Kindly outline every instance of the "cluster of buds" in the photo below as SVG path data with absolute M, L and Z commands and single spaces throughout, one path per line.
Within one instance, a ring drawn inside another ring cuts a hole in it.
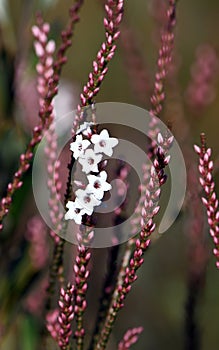
M 118 350 L 129 350 L 133 344 L 134 344 L 138 341 L 140 333 L 141 334 L 143 330 L 143 328 L 141 327 L 137 327 L 135 328 L 130 329 L 124 334 L 123 338 L 118 345 Z
M 117 311 L 122 308 L 124 307 L 124 300 L 127 294 L 130 292 L 132 284 L 137 280 L 137 276 L 136 272 L 138 268 L 142 265 L 144 261 L 143 257 L 144 251 L 148 248 L 150 244 L 150 240 L 149 239 L 145 239 L 146 236 L 149 236 L 149 234 L 145 235 L 146 229 L 151 233 L 154 231 L 155 226 L 156 225 L 152 223 L 151 219 L 146 226 L 145 232 L 142 231 L 140 235 L 140 239 L 137 239 L 135 245 L 135 249 L 132 258 L 130 259 L 129 266 L 126 268 L 122 284 L 117 287 L 117 292 L 118 294 L 116 300 L 114 301 L 113 308 Z
M 55 42 L 52 40 L 48 40 L 48 38 L 50 27 L 48 23 L 44 23 L 42 17 L 38 14 L 37 23 L 39 25 L 32 26 L 32 32 L 35 39 L 34 46 L 36 54 L 39 60 L 36 66 L 36 70 L 38 74 L 37 86 L 37 90 L 39 94 L 39 109 L 40 107 L 39 115 L 44 118 L 45 116 L 45 109 L 49 108 L 50 116 L 50 122 L 51 124 L 45 135 L 47 144 L 45 148 L 45 152 L 47 159 L 47 164 L 48 180 L 47 182 L 50 193 L 49 208 L 50 206 L 50 218 L 54 228 L 54 230 L 50 230 L 50 234 L 56 243 L 58 243 L 60 239 L 56 232 L 62 231 L 61 219 L 62 221 L 63 216 L 59 209 L 60 195 L 61 183 L 59 180 L 59 175 L 58 170 L 60 166 L 60 161 L 56 161 L 57 153 L 57 137 L 55 133 L 53 106 L 51 105 L 46 107 L 46 101 L 50 88 L 50 83 L 54 74 L 53 64 L 54 66 L 53 54 L 55 50 Z
M 87 306 L 86 297 L 86 293 L 88 286 L 87 282 L 89 275 L 89 271 L 87 267 L 91 257 L 91 254 L 85 246 L 79 244 L 78 249 L 78 255 L 76 256 L 76 260 L 74 265 L 75 279 L 76 290 L 75 291 L 75 306 L 74 310 L 76 318 L 77 328 L 75 332 L 75 337 L 78 344 L 82 344 L 85 331 L 83 325 L 83 315 L 85 310 Z M 89 236 L 92 238 L 94 232 L 91 232 Z
M 46 294 L 46 289 L 48 285 L 48 280 L 47 276 L 44 276 L 30 291 L 25 299 L 23 304 L 25 309 L 26 310 L 30 313 L 36 316 L 41 317 L 44 311 L 45 306 Z
M 82 105 L 78 105 L 78 112 L 75 118 L 72 131 L 72 136 L 74 137 L 77 131 L 79 124 L 83 117 L 82 108 L 88 105 L 91 105 L 94 98 L 98 93 L 100 89 L 100 86 L 106 75 L 108 71 L 108 64 L 114 56 L 116 49 L 116 45 L 115 43 L 118 39 L 120 35 L 119 26 L 121 22 L 123 16 L 124 2 L 123 0 L 108 0 L 105 6 L 106 16 L 104 19 L 104 23 L 106 39 L 103 43 L 100 50 L 98 52 L 96 58 L 93 62 L 93 70 L 89 74 L 88 80 L 86 84 L 83 88 L 83 91 L 80 96 L 81 104 Z
M 115 225 L 117 225 L 124 220 L 127 215 L 126 212 L 128 197 L 127 192 L 129 188 L 129 185 L 128 176 L 130 172 L 130 166 L 126 164 L 122 164 L 117 171 L 116 175 L 116 179 L 119 180 L 117 183 L 116 187 L 117 191 L 117 202 L 115 203 L 116 207 L 114 211 L 115 216 L 114 221 Z M 119 242 L 117 237 L 113 237 L 113 243 Z M 118 206 L 117 206 L 119 201 L 119 203 L 122 203 Z M 127 196 L 124 198 L 125 194 Z
M 35 39 L 34 46 L 36 55 L 40 61 L 37 63 L 36 70 L 38 74 L 37 89 L 40 97 L 39 100 L 40 110 L 44 108 L 45 98 L 48 94 L 48 90 L 49 82 L 52 77 L 54 73 L 53 66 L 53 56 L 55 49 L 55 44 L 54 40 L 48 40 L 48 36 L 50 29 L 49 23 L 44 23 L 41 17 L 38 15 L 38 25 L 34 25 L 32 28 L 32 32 Z
M 149 126 L 149 135 L 150 139 L 155 140 L 157 136 L 160 131 L 157 126 L 157 121 L 156 116 L 159 116 L 163 108 L 163 102 L 165 98 L 164 87 L 164 82 L 167 75 L 170 64 L 172 60 L 173 49 L 174 43 L 174 31 L 176 20 L 176 0 L 169 0 L 169 3 L 167 11 L 167 22 L 166 27 L 161 36 L 161 47 L 160 45 L 158 60 L 157 64 L 158 68 L 157 72 L 155 76 L 154 90 L 151 99 L 151 104 L 152 106 L 150 111 L 151 119 Z M 151 148 L 151 152 L 153 156 L 156 156 L 156 145 L 152 143 Z
M 106 42 L 103 43 L 101 48 L 97 54 L 96 60 L 93 63 L 93 72 L 89 73 L 89 78 L 86 86 L 84 86 L 83 91 L 81 95 L 81 100 L 82 106 L 86 106 L 87 103 L 92 100 L 95 95 L 99 92 L 99 85 L 103 80 L 106 74 L 108 69 L 105 65 L 113 58 L 116 48 L 115 41 L 117 40 L 120 34 L 120 31 L 118 31 L 118 27 L 122 19 L 123 9 L 124 5 L 122 0 L 108 0 L 106 6 L 105 4 L 106 16 L 104 19 L 104 26 L 106 30 Z
M 162 110 L 162 103 L 165 97 L 164 90 L 164 80 L 167 74 L 167 68 L 172 60 L 172 55 L 174 39 L 174 35 L 173 30 L 175 26 L 175 10 L 176 2 L 173 0 L 169 0 L 169 5 L 167 11 L 167 27 L 161 35 L 161 46 L 159 52 L 158 63 L 157 61 L 158 67 L 158 71 L 156 74 L 155 81 L 154 92 L 151 98 L 152 107 L 151 114 L 157 116 L 159 115 Z
M 170 160 L 170 155 L 167 155 L 167 150 L 171 147 L 173 140 L 173 136 L 163 137 L 160 132 L 158 135 L 157 142 L 158 146 L 157 151 L 157 158 L 155 158 L 151 167 L 147 164 L 143 164 L 143 171 L 144 175 L 143 182 L 140 186 L 141 194 L 138 205 L 135 210 L 135 216 L 132 221 L 133 228 L 132 231 L 133 234 L 138 232 L 138 225 L 140 224 L 143 229 L 145 222 L 158 213 L 160 207 L 156 205 L 159 201 L 161 191 L 160 188 L 166 181 L 167 178 L 165 172 L 164 174 L 164 169 L 168 164 Z
M 149 70 L 146 66 L 144 60 L 141 50 L 141 46 L 139 45 L 135 34 L 130 27 L 124 24 L 122 28 L 121 35 L 121 43 L 124 53 L 124 62 L 126 66 L 127 75 L 129 76 L 130 86 L 133 91 L 133 96 L 135 96 L 142 105 L 145 106 L 147 101 L 146 98 L 147 95 L 150 95 L 151 89 L 151 78 Z
M 45 154 L 47 158 L 47 171 L 48 177 L 47 184 L 50 194 L 50 198 L 48 203 L 50 210 L 50 219 L 52 223 L 54 229 L 50 230 L 50 234 L 56 243 L 60 242 L 60 238 L 56 233 L 61 232 L 62 228 L 62 223 L 63 215 L 60 211 L 60 207 L 59 205 L 61 197 L 60 192 L 62 185 L 59 175 L 60 162 L 57 158 L 57 136 L 55 132 L 55 125 L 56 124 L 52 123 L 49 129 L 46 133 L 45 136 L 47 144 L 45 148 Z
M 219 68 L 219 61 L 215 49 L 209 45 L 203 45 L 198 48 L 196 54 L 196 60 L 191 68 L 191 80 L 188 86 L 186 93 L 186 101 L 191 108 L 194 113 L 200 114 L 201 111 L 212 103 L 216 95 L 216 84 L 218 76 Z
M 58 321 L 59 314 L 59 310 L 57 307 L 56 309 L 51 311 L 47 313 L 46 318 L 46 327 L 52 338 L 58 343 L 60 329 L 60 325 Z
M 107 181 L 107 175 L 106 171 L 99 171 L 98 166 L 102 159 L 104 154 L 110 157 L 113 153 L 113 149 L 118 143 L 118 139 L 110 137 L 108 131 L 104 129 L 98 134 L 93 132 L 90 126 L 84 123 L 78 131 L 78 135 L 76 135 L 76 140 L 70 144 L 70 148 L 73 153 L 74 159 L 78 160 L 78 163 L 82 166 L 82 170 L 86 175 L 88 183 L 84 189 L 78 189 L 75 193 L 76 197 L 75 201 L 68 201 L 66 205 L 68 209 L 65 215 L 65 220 L 73 219 L 77 224 L 81 224 L 83 215 L 86 214 L 90 216 L 93 213 L 94 207 L 100 205 L 105 192 L 110 190 L 111 186 Z
M 167 155 L 167 153 L 171 146 L 173 142 L 174 138 L 174 136 L 167 135 L 169 136 L 165 137 L 163 137 L 160 132 L 158 135 L 157 141 L 158 139 L 158 147 L 156 155 L 156 158 L 153 163 L 155 169 L 159 180 L 159 184 L 160 186 L 164 184 L 166 181 L 166 176 L 164 173 L 164 169 L 168 164 L 170 160 L 170 155 Z
M 69 340 L 70 337 L 72 333 L 71 327 L 71 323 L 74 317 L 74 313 L 73 311 L 74 309 L 72 304 L 73 300 L 73 298 L 74 286 L 70 284 L 67 287 L 66 292 L 63 287 L 62 289 L 61 287 L 60 295 L 60 299 L 58 303 L 60 308 L 60 312 L 58 318 L 59 326 L 60 324 L 59 337 L 58 343 L 59 345 L 61 350 L 65 350 L 68 348 Z
M 200 183 L 205 193 L 205 197 L 202 197 L 202 201 L 205 206 L 207 210 L 208 222 L 210 229 L 210 234 L 213 239 L 215 246 L 213 252 L 217 259 L 216 267 L 219 268 L 219 220 L 218 201 L 215 190 L 215 185 L 212 174 L 213 170 L 213 162 L 211 159 L 211 148 L 206 148 L 206 142 L 205 135 L 201 133 L 201 147 L 194 145 L 195 152 L 199 155 L 199 163 Z
M 67 289 L 61 288 L 60 293 L 60 298 L 58 302 L 59 306 L 59 310 L 58 308 L 54 310 L 49 312 L 46 317 L 47 329 L 52 337 L 58 344 L 61 350 L 67 350 L 69 346 L 69 342 L 72 331 L 71 326 L 74 315 L 73 300 L 74 286 L 68 283 Z
M 15 191 L 22 187 L 23 183 L 22 178 L 23 174 L 28 170 L 30 166 L 30 162 L 33 156 L 33 150 L 36 144 L 37 144 L 41 141 L 42 137 L 41 132 L 42 131 L 41 127 L 35 127 L 33 131 L 33 137 L 25 153 L 20 155 L 20 164 L 19 168 L 14 175 L 13 181 L 7 185 L 7 193 L 5 197 L 1 199 L 0 212 L 0 232 L 3 228 L 2 219 L 8 214 L 10 206 L 12 202 L 12 197 Z
M 47 230 L 46 226 L 40 217 L 32 217 L 28 222 L 27 227 L 27 231 L 25 235 L 26 239 L 30 242 L 29 253 L 30 258 L 34 268 L 38 270 L 39 270 L 45 267 L 47 263 L 49 255 L 49 249 L 47 239 Z

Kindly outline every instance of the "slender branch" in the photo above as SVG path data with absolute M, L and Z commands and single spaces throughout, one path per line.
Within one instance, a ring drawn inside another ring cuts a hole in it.
M 130 240 L 127 244 L 127 248 L 125 253 L 119 273 L 115 290 L 112 297 L 110 306 L 107 313 L 105 321 L 97 340 L 95 350 L 104 350 L 108 342 L 111 332 L 119 311 L 124 305 L 124 301 L 127 295 L 131 291 L 131 286 L 137 278 L 137 271 L 144 262 L 143 255 L 147 249 L 150 243 L 150 239 L 149 238 L 155 228 L 153 220 L 159 211 L 159 206 L 154 205 L 154 200 L 156 196 L 155 204 L 160 195 L 159 184 L 162 184 L 165 177 L 163 170 L 171 158 L 165 156 L 165 154 L 162 148 L 160 148 L 158 157 L 159 163 L 157 159 L 154 160 L 154 166 L 151 170 L 151 177 L 150 184 L 151 190 L 146 192 L 144 207 L 142 209 L 141 232 L 139 238 Z M 151 192 L 155 195 L 152 201 L 151 197 Z M 157 178 L 157 173 L 161 176 Z M 134 246 L 134 251 L 132 251 Z
M 157 125 L 158 121 L 157 121 L 156 117 L 160 117 L 160 115 L 163 109 L 163 105 L 165 98 L 164 86 L 165 80 L 167 76 L 169 67 L 172 60 L 173 55 L 174 39 L 174 30 L 176 22 L 176 0 L 169 0 L 169 3 L 166 15 L 167 17 L 167 22 L 166 27 L 163 31 L 161 35 L 161 41 L 158 58 L 157 65 L 157 71 L 155 75 L 155 79 L 153 92 L 151 98 L 151 107 L 150 112 L 151 116 L 151 120 L 149 124 L 149 136 L 151 140 L 156 140 L 159 132 Z M 155 141 L 151 141 L 149 152 L 149 156 L 152 157 L 156 156 L 156 146 Z
M 35 146 L 41 141 L 42 137 L 44 131 L 48 129 L 52 121 L 52 117 L 51 117 L 53 110 L 52 104 L 53 99 L 58 92 L 58 85 L 63 65 L 67 62 L 66 53 L 67 49 L 71 46 L 71 38 L 73 34 L 73 30 L 76 23 L 78 22 L 79 18 L 77 14 L 83 4 L 83 0 L 78 0 L 75 5 L 74 4 L 70 10 L 70 21 L 66 29 L 62 34 L 62 43 L 57 53 L 57 57 L 54 63 L 53 67 L 54 73 L 49 82 L 48 91 L 47 95 L 44 100 L 44 103 L 40 109 L 39 114 L 40 121 L 38 125 L 33 129 L 33 135 L 27 146 L 26 151 L 20 156 L 20 160 L 18 169 L 14 175 L 12 182 L 8 184 L 6 192 L 6 196 L 1 200 L 0 207 L 0 232 L 3 228 L 3 218 L 7 216 L 12 203 L 12 198 L 14 194 L 23 184 L 22 180 L 23 176 L 29 168 L 31 162 L 33 158 Z
M 98 52 L 96 58 L 93 62 L 93 71 L 89 73 L 88 81 L 83 89 L 83 93 L 80 94 L 81 103 L 77 108 L 77 113 L 74 120 L 72 131 L 73 140 L 75 136 L 80 123 L 84 119 L 83 107 L 90 105 L 93 106 L 93 99 L 98 94 L 102 82 L 108 70 L 107 66 L 115 54 L 116 47 L 115 43 L 119 37 L 120 34 L 119 27 L 123 14 L 123 0 L 107 0 L 105 5 L 106 17 L 104 18 L 104 22 L 106 41 L 102 44 L 101 48 Z M 83 316 L 86 306 L 85 296 L 86 286 L 84 281 L 84 288 L 80 283 L 80 278 L 78 282 L 76 282 L 75 298 L 76 302 L 75 308 L 76 322 L 76 330 L 75 334 L 77 347 L 78 350 L 83 350 L 84 334 L 85 334 L 83 326 Z M 84 247 L 83 242 L 79 247 L 79 253 L 76 259 L 75 271 L 76 277 L 79 273 L 79 277 L 86 280 L 88 276 L 84 275 L 84 265 L 81 272 L 80 266 L 76 266 L 80 262 L 83 266 L 82 262 L 86 260 L 85 257 L 89 255 L 90 260 L 90 253 L 88 252 L 88 248 Z M 65 202 L 71 199 L 72 191 L 71 178 L 72 180 L 72 171 L 74 160 L 73 154 L 71 154 L 71 158 L 68 167 L 69 171 L 66 191 L 65 196 Z
M 118 270 L 118 259 L 120 251 L 120 245 L 115 245 L 109 248 L 108 253 L 107 265 L 107 269 L 102 287 L 101 295 L 99 301 L 99 309 L 97 313 L 97 319 L 96 317 L 95 327 L 91 338 L 91 342 L 89 348 L 91 350 L 93 349 L 102 325 L 105 319 L 115 287 L 117 278 Z M 127 180 L 129 173 L 129 166 L 126 164 L 122 164 L 116 172 L 116 178 L 122 180 L 123 184 L 126 183 L 126 188 L 128 188 L 129 184 Z M 125 216 L 125 210 L 127 202 L 128 197 L 127 196 L 120 207 L 114 210 L 114 224 L 116 225 L 121 222 L 121 221 Z M 118 184 L 117 189 L 117 195 L 123 197 L 123 190 Z M 113 237 L 114 240 L 117 240 L 117 237 Z
M 121 265 L 121 269 L 118 276 L 117 285 L 113 295 L 111 304 L 106 317 L 105 323 L 99 336 L 97 342 L 95 350 L 105 349 L 107 343 L 119 310 L 123 307 L 123 301 L 131 288 L 131 284 L 135 281 L 137 277 L 136 272 L 143 262 L 141 257 L 147 248 L 150 241 L 148 238 L 155 228 L 152 219 L 159 212 L 159 207 L 155 206 L 153 201 L 147 198 L 147 192 L 143 207 L 141 210 L 141 220 L 142 231 L 139 239 L 133 239 L 128 242 L 123 260 Z M 174 36 L 173 31 L 175 24 L 175 10 L 176 2 L 173 0 L 169 0 L 169 6 L 167 12 L 167 27 L 161 37 L 161 47 L 159 51 L 158 68 L 155 81 L 154 92 L 151 99 L 152 107 L 151 111 L 150 135 L 153 140 L 158 139 L 163 146 L 158 147 L 152 142 L 150 152 L 151 150 L 151 157 L 155 155 L 154 166 L 155 171 L 151 175 L 156 173 L 159 180 L 159 185 L 155 175 L 150 182 L 152 188 L 154 187 L 154 194 L 157 200 L 160 195 L 160 191 L 159 187 L 165 183 L 166 177 L 163 170 L 170 160 L 166 153 L 173 140 L 172 138 L 167 136 L 163 139 L 162 135 L 158 136 L 158 131 L 156 127 L 157 122 L 154 116 L 159 114 L 162 110 L 162 106 L 165 96 L 163 89 L 164 89 L 164 81 L 166 77 L 168 66 L 172 59 L 172 52 Z M 141 246 L 141 252 L 137 251 Z M 148 182 L 150 178 L 146 177 Z M 134 246 L 135 248 L 134 252 L 132 252 Z M 149 211 L 150 215 L 146 215 Z
M 82 235 L 79 234 L 78 254 L 77 254 L 74 266 L 75 280 L 75 304 L 74 308 L 76 321 L 76 330 L 74 334 L 76 341 L 76 350 L 83 350 L 85 331 L 83 325 L 83 316 L 87 306 L 86 298 L 86 294 L 88 286 L 87 282 L 89 275 L 89 271 L 87 267 L 91 257 L 91 253 L 88 248 L 81 244 L 84 238 L 84 234 L 82 240 Z M 93 237 L 93 230 L 88 235 L 88 241 L 91 241 Z
M 207 211 L 208 222 L 210 234 L 213 240 L 215 247 L 213 251 L 217 261 L 216 265 L 219 270 L 219 220 L 218 201 L 217 196 L 215 190 L 215 183 L 212 174 L 214 166 L 213 162 L 211 159 L 211 148 L 207 148 L 206 143 L 206 138 L 203 132 L 201 135 L 201 147 L 195 145 L 194 148 L 196 152 L 199 156 L 199 170 L 200 176 L 199 180 L 205 194 L 205 197 L 202 197 L 202 201 Z

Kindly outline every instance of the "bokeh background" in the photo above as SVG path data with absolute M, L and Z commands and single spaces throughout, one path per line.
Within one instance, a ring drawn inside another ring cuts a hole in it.
M 197 159 L 193 152 L 192 145 L 199 142 L 199 133 L 205 131 L 209 146 L 213 147 L 213 157 L 216 161 L 215 177 L 218 190 L 219 182 L 217 167 L 219 154 L 218 132 L 219 128 L 219 34 L 219 2 L 215 0 L 208 1 L 200 0 L 187 1 L 179 0 L 177 6 L 177 19 L 174 60 L 166 87 L 167 98 L 162 118 L 167 121 L 171 120 L 173 132 L 181 145 L 190 168 L 197 165 Z M 190 216 L 192 192 L 196 192 L 196 188 L 189 187 L 188 196 L 182 211 L 174 225 L 153 244 L 145 257 L 145 262 L 139 273 L 139 277 L 126 301 L 125 308 L 120 312 L 109 345 L 109 349 L 116 349 L 119 341 L 127 328 L 143 325 L 144 330 L 137 345 L 133 347 L 139 350 L 176 350 L 187 349 L 185 325 L 189 280 L 194 262 L 195 248 L 191 243 L 194 227 Z M 44 1 L 20 0 L 0 0 L 0 195 L 4 194 L 5 188 L 17 167 L 19 155 L 25 148 L 31 134 L 31 129 L 37 122 L 37 102 L 35 65 L 37 61 L 33 50 L 31 28 L 35 21 L 36 11 L 42 11 L 45 20 L 51 24 L 51 36 L 58 44 L 61 31 L 68 19 L 68 9 L 73 2 L 66 0 L 50 0 Z M 46 230 L 40 220 L 34 202 L 31 187 L 31 171 L 25 177 L 25 186 L 15 195 L 13 208 L 9 217 L 6 221 L 6 228 L 0 239 L 0 349 L 5 350 L 29 350 L 42 349 L 41 338 L 42 316 L 36 303 L 41 295 L 47 270 L 45 265 L 42 270 L 31 262 L 30 239 L 27 233 L 30 226 L 34 223 L 42 233 Z M 150 109 L 150 95 L 156 70 L 156 61 L 159 43 L 159 31 L 163 21 L 162 13 L 164 0 L 137 0 L 126 2 L 122 34 L 117 53 L 110 65 L 109 72 L 97 97 L 96 102 L 112 101 L 129 103 Z M 62 115 L 77 106 L 81 89 L 92 67 L 92 62 L 104 38 L 103 18 L 104 14 L 102 2 L 97 0 L 88 0 L 83 6 L 74 36 L 72 48 L 68 52 L 68 61 L 63 70 L 60 96 L 57 102 L 57 113 Z M 219 341 L 219 297 L 219 274 L 215 266 L 215 260 L 211 253 L 212 243 L 208 235 L 208 227 L 204 220 L 202 234 L 200 240 L 210 256 L 202 274 L 201 282 L 196 294 L 195 322 L 199 333 L 200 345 L 190 349 L 217 350 Z M 88 295 L 88 309 L 86 319 L 88 334 L 91 334 L 102 280 L 107 267 L 107 249 L 95 249 Z M 71 271 L 74 248 L 69 243 L 65 259 L 66 269 Z M 199 255 L 201 267 L 204 260 Z M 204 211 L 202 216 L 196 220 L 202 222 Z M 51 349 L 55 349 L 55 344 L 51 343 Z

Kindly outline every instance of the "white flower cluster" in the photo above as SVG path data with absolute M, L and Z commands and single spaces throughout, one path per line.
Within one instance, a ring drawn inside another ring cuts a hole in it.
M 65 215 L 65 220 L 74 220 L 77 224 L 81 224 L 83 214 L 91 215 L 93 213 L 94 207 L 100 205 L 105 192 L 110 190 L 111 186 L 107 181 L 107 175 L 106 171 L 99 172 L 98 165 L 102 159 L 104 154 L 108 156 L 112 156 L 114 147 L 118 144 L 118 139 L 110 137 L 108 131 L 105 129 L 100 132 L 100 134 L 93 134 L 93 133 L 90 127 L 91 123 L 84 123 L 77 132 L 76 140 L 70 144 L 70 149 L 73 153 L 74 158 L 78 160 L 82 167 L 82 171 L 86 174 L 88 183 L 85 189 L 79 189 L 75 192 L 76 196 L 75 201 L 69 201 L 66 205 L 68 210 Z M 82 136 L 88 137 L 86 139 Z M 96 173 L 95 175 L 90 173 Z

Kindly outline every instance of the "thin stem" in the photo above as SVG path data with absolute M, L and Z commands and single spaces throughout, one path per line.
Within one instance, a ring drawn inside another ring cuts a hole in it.
M 157 121 L 156 117 L 160 117 L 160 115 L 163 109 L 163 105 L 165 98 L 164 86 L 165 80 L 167 76 L 169 67 L 172 60 L 173 55 L 174 39 L 174 30 L 176 22 L 176 0 L 169 0 L 169 3 L 166 15 L 167 19 L 166 26 L 161 35 L 161 41 L 158 58 L 157 65 L 157 71 L 155 75 L 155 79 L 153 92 L 151 98 L 151 107 L 150 112 L 151 116 L 151 120 L 149 124 L 149 136 L 152 140 L 156 140 L 159 132 L 157 125 L 158 121 Z M 149 156 L 152 157 L 156 156 L 156 146 L 155 141 L 151 141 L 149 152 Z
M 213 161 L 211 159 L 211 152 L 212 154 L 211 148 L 207 148 L 206 141 L 205 133 L 201 133 L 201 147 L 195 145 L 194 148 L 196 152 L 199 156 L 199 167 L 198 167 L 200 175 L 199 181 L 204 191 L 205 196 L 201 198 L 206 209 L 207 213 L 209 229 L 210 234 L 213 240 L 215 247 L 213 251 L 217 261 L 216 265 L 219 270 L 219 218 L 218 201 L 217 196 L 215 190 L 215 184 L 212 173 L 213 173 L 214 165 Z
M 87 243 L 93 239 L 93 231 L 86 233 L 78 235 L 79 242 L 78 249 L 78 253 L 76 257 L 74 266 L 75 280 L 75 304 L 74 308 L 76 321 L 76 330 L 74 334 L 76 341 L 76 350 L 82 350 L 84 345 L 84 337 L 85 333 L 83 321 L 83 317 L 87 306 L 86 298 L 86 294 L 88 286 L 88 283 L 87 283 L 89 275 L 89 271 L 87 267 L 91 257 L 91 253 L 88 248 L 81 244 L 87 236 Z
M 188 288 L 188 293 L 185 308 L 186 313 L 185 326 L 186 337 L 185 350 L 197 350 L 201 349 L 201 332 L 197 324 L 197 316 L 196 312 L 199 301 L 200 294 L 202 282 L 203 282 L 202 277 L 204 277 L 200 274 L 201 275 L 196 277 L 198 278 L 193 278 L 189 281 Z
M 107 270 L 102 289 L 101 296 L 99 300 L 99 308 L 96 319 L 95 326 L 91 339 L 91 342 L 89 348 L 91 350 L 93 349 L 98 337 L 101 328 L 106 317 L 107 311 L 109 307 L 111 298 L 115 287 L 116 278 L 117 270 L 117 262 L 119 251 L 119 246 L 117 245 L 118 246 L 111 247 L 108 252 L 108 257 Z
M 58 85 L 63 65 L 66 63 L 67 59 L 65 55 L 67 50 L 71 45 L 71 38 L 73 34 L 73 30 L 75 25 L 79 19 L 77 14 L 84 1 L 79 0 L 72 7 L 70 10 L 71 18 L 66 30 L 62 34 L 62 43 L 58 51 L 56 60 L 53 66 L 54 73 L 49 83 L 48 93 L 44 100 L 44 103 L 42 107 L 39 112 L 40 121 L 38 125 L 33 129 L 33 136 L 29 142 L 25 152 L 20 156 L 20 160 L 18 169 L 14 175 L 12 182 L 8 184 L 6 195 L 1 201 L 0 208 L 0 232 L 3 228 L 2 220 L 8 215 L 12 202 L 12 198 L 14 194 L 23 184 L 22 180 L 23 176 L 29 168 L 31 162 L 33 158 L 35 146 L 41 141 L 42 137 L 44 131 L 48 129 L 52 121 L 51 115 L 53 110 L 51 103 L 53 99 L 58 92 Z

